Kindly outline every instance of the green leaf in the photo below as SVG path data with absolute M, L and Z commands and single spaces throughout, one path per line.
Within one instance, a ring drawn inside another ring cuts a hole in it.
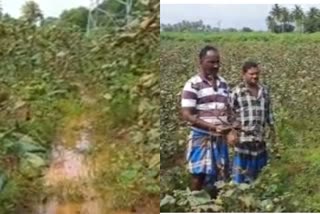
M 240 197 L 240 199 L 243 203 L 244 201 L 244 203 L 247 208 L 252 207 L 255 205 L 255 201 L 252 195 L 246 195 L 248 196 L 244 196 Z
M 0 176 L 0 192 L 3 190 L 7 182 L 7 178 L 5 174 L 3 173 L 1 173 Z
M 128 185 L 137 179 L 138 174 L 138 170 L 134 169 L 130 169 L 123 171 L 120 175 L 120 181 L 124 184 Z
M 61 51 L 55 55 L 60 58 L 65 57 L 67 53 L 63 51 Z
M 281 206 L 277 206 L 275 210 L 273 211 L 276 213 L 282 213 L 285 209 Z
M 201 211 L 210 212 L 219 212 L 223 211 L 223 207 L 215 204 L 211 204 L 207 205 L 201 205 L 196 207 L 196 211 L 197 209 L 199 213 Z
M 145 137 L 143 133 L 142 132 L 139 132 L 135 133 L 135 134 L 132 139 L 134 143 L 142 143 L 143 142 L 145 138 L 143 137 Z
M 226 192 L 224 194 L 225 197 L 231 197 L 235 191 L 235 189 L 231 189 Z
M 30 165 L 31 166 L 34 168 L 40 168 L 46 166 L 46 163 L 44 159 L 36 154 L 32 153 L 26 153 L 24 157 L 24 158 Z
M 30 136 L 21 134 L 15 133 L 16 134 L 14 135 L 19 137 L 18 142 L 19 148 L 21 153 L 46 153 L 46 149 L 40 145 L 33 139 Z
M 160 153 L 156 154 L 149 160 L 149 168 L 160 167 Z
M 55 90 L 48 93 L 49 98 L 51 96 L 53 96 L 61 94 L 65 94 L 68 92 L 66 90 L 62 89 L 58 90 Z
M 200 190 L 202 191 L 195 191 L 191 192 L 191 194 L 188 198 L 188 200 L 190 204 L 190 206 L 194 207 L 200 205 L 208 203 L 211 201 L 211 197 L 210 196 L 205 190 Z
M 166 196 L 162 199 L 161 199 L 160 203 L 160 207 L 166 206 L 167 205 L 171 205 L 175 204 L 176 200 L 173 196 L 168 195 L 164 195 Z
M 146 6 L 149 4 L 150 0 L 139 0 L 139 4 L 140 3 Z
M 18 101 L 15 103 L 15 104 L 13 109 L 16 110 L 23 107 L 27 104 L 25 101 L 20 101 L 22 100 Z
M 223 181 L 220 181 L 216 182 L 216 187 L 219 189 L 221 189 L 226 186 L 226 183 Z
M 242 184 L 238 185 L 238 188 L 241 190 L 246 190 L 250 188 L 250 185 L 245 183 L 240 183 Z
M 111 100 L 112 99 L 112 95 L 108 93 L 106 93 L 106 95 L 105 93 L 103 97 L 107 100 Z

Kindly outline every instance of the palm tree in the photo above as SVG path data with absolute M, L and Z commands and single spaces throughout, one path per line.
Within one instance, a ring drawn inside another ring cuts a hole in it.
M 297 5 L 295 5 L 295 7 L 293 11 L 292 12 L 292 18 L 294 19 L 296 27 L 297 27 L 297 31 L 301 33 L 304 31 L 304 25 L 303 27 L 304 23 L 305 17 L 304 11 L 303 11 L 301 6 Z
M 277 24 L 275 20 L 272 16 L 269 15 L 266 19 L 267 26 L 268 28 L 271 32 L 275 32 L 275 29 Z
M 39 21 L 42 21 L 43 19 L 43 15 L 38 4 L 35 2 L 31 0 L 29 0 L 22 6 L 21 10 L 22 14 L 22 18 L 28 22 L 29 23 L 34 24 Z
M 271 18 L 272 16 L 276 24 L 281 23 L 282 21 L 282 7 L 277 4 L 273 5 L 273 6 L 270 12 Z M 283 32 L 283 27 L 282 30 Z
M 277 4 L 275 4 L 272 8 L 270 14 L 275 20 L 275 21 L 280 22 L 281 20 L 282 12 L 281 7 Z
M 308 13 L 307 14 L 307 15 L 309 19 L 316 18 L 318 15 L 319 17 L 319 9 L 315 8 L 316 7 L 311 7 Z
M 291 21 L 292 20 L 290 14 L 289 10 L 285 7 L 283 7 L 279 10 L 281 11 L 280 21 L 282 24 L 282 32 L 286 31 L 285 30 L 285 26 L 287 26 Z
M 320 14 L 319 9 L 315 8 L 316 7 L 311 7 L 307 13 L 307 16 L 304 22 L 304 31 L 307 32 L 311 33 L 316 32 L 320 30 Z

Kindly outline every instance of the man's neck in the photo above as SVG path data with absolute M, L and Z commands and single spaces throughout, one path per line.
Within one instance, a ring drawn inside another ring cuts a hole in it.
M 250 89 L 258 89 L 259 87 L 259 85 L 257 84 L 250 84 L 246 82 L 245 83 L 246 87 Z
M 201 70 L 200 71 L 201 75 L 206 79 L 210 81 L 217 80 L 218 78 L 217 74 L 209 74 Z

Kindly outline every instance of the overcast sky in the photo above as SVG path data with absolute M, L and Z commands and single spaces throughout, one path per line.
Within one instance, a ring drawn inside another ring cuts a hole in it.
M 255 30 L 267 30 L 267 28 L 265 20 L 269 13 L 273 5 L 255 4 L 231 4 L 227 5 L 219 4 L 206 5 L 202 4 L 197 5 L 197 4 L 192 5 L 190 4 L 183 5 L 181 4 L 177 5 L 171 4 L 161 4 L 161 12 L 160 10 L 161 23 L 169 23 L 173 24 L 182 21 L 182 20 L 197 21 L 201 19 L 205 24 L 209 24 L 213 27 L 217 27 L 220 20 L 221 22 L 221 28 L 236 28 L 240 29 L 243 27 L 249 27 Z M 320 8 L 320 4 L 317 5 L 313 4 L 307 4 L 301 5 L 306 12 L 310 7 L 315 7 Z M 292 9 L 295 5 L 284 4 L 283 6 Z
M 90 6 L 90 0 L 35 0 L 40 6 L 41 9 L 45 16 L 59 16 L 62 11 L 66 9 L 68 9 L 80 6 Z M 4 13 L 8 13 L 12 16 L 17 17 L 19 18 L 22 5 L 27 1 L 25 0 L 2 0 L 2 5 Z

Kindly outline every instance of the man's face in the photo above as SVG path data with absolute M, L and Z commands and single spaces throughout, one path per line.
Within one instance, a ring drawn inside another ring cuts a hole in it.
M 257 67 L 253 67 L 249 69 L 243 74 L 243 77 L 246 83 L 250 85 L 257 85 L 259 81 L 259 79 L 260 69 Z
M 218 73 L 220 65 L 220 57 L 218 52 L 216 51 L 208 51 L 206 55 L 200 62 L 200 65 L 202 69 L 206 74 L 214 76 Z

